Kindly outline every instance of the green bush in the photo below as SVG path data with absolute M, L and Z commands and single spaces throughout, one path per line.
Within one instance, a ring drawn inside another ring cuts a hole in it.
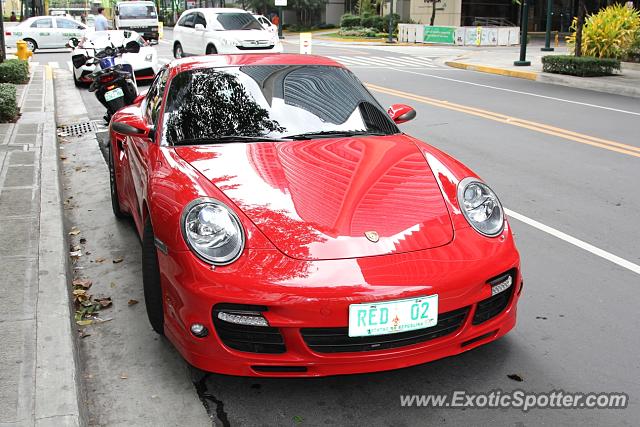
M 364 14 L 361 20 L 361 26 L 365 28 L 372 28 L 379 32 L 383 31 L 384 27 L 384 22 L 383 18 L 377 15 Z
M 348 28 L 346 29 L 342 29 L 337 33 L 341 36 L 352 37 L 377 37 L 377 31 L 372 28 Z
M 10 122 L 14 121 L 17 117 L 18 113 L 18 109 L 16 99 L 16 89 L 14 85 L 9 83 L 0 83 L 0 122 Z
M 577 57 L 570 55 L 550 55 L 542 57 L 543 69 L 544 72 L 571 75 L 583 77 L 590 77 L 610 75 L 616 70 L 620 70 L 620 62 L 618 59 L 589 57 L 585 56 L 581 57 Z
M 394 34 L 397 30 L 397 26 L 400 21 L 401 18 L 399 14 L 394 13 L 393 16 L 393 28 Z M 389 21 L 392 15 L 388 14 L 383 18 L 383 25 L 384 31 L 388 32 L 389 26 Z
M 28 82 L 29 78 L 28 62 L 17 59 L 11 59 L 0 63 L 0 83 L 5 83 L 24 84 Z
M 341 28 L 352 28 L 361 27 L 361 17 L 357 15 L 348 14 L 344 14 L 341 18 L 340 25 Z

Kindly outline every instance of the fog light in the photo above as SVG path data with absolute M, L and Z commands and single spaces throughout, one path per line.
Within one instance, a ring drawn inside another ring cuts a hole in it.
M 512 285 L 513 279 L 511 275 L 509 275 L 503 280 L 499 282 L 492 284 L 492 296 L 496 295 L 506 290 Z
M 218 319 L 226 322 L 243 325 L 252 326 L 257 326 L 268 327 L 269 325 L 266 319 L 262 315 L 261 313 L 257 312 L 231 313 L 220 311 L 217 315 Z
M 190 330 L 193 335 L 200 338 L 206 337 L 208 334 L 208 330 L 204 325 L 197 323 L 195 323 L 191 325 Z

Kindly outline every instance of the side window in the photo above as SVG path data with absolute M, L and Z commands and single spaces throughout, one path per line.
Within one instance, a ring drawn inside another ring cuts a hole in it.
M 196 24 L 200 24 L 204 27 L 206 28 L 207 26 L 206 21 L 203 15 L 199 13 L 195 13 L 194 28 Z
M 51 18 L 47 18 L 43 19 L 39 19 L 34 21 L 31 25 L 32 28 L 52 28 L 52 22 Z
M 181 26 L 192 28 L 194 27 L 194 13 L 192 13 L 185 16 L 184 16 L 179 20 L 178 25 Z
M 56 20 L 56 24 L 57 28 L 72 29 L 82 29 L 83 27 L 75 22 L 70 20 L 57 18 Z
M 164 68 L 158 73 L 151 86 L 146 97 L 145 114 L 148 120 L 150 120 L 154 125 L 157 124 L 158 115 L 161 106 L 168 75 L 168 69 Z

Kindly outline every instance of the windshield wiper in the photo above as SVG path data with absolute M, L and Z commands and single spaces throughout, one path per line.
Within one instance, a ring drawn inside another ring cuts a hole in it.
M 345 131 L 335 130 L 333 131 L 327 131 L 311 132 L 294 135 L 286 135 L 286 137 L 295 140 L 303 140 L 320 138 L 341 137 L 364 136 L 384 136 L 388 134 L 378 131 Z
M 274 138 L 263 136 L 254 136 L 232 135 L 223 135 L 225 136 L 220 136 L 197 138 L 184 139 L 177 142 L 173 145 L 187 145 L 210 144 L 225 142 L 280 142 L 290 140 L 288 139 Z

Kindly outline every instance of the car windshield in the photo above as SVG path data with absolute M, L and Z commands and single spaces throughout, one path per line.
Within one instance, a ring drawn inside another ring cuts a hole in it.
M 384 110 L 351 72 L 344 68 L 329 66 L 292 65 L 250 66 L 200 69 L 185 71 L 174 77 L 170 86 L 164 115 L 163 138 L 169 145 L 204 144 L 218 142 L 301 139 L 365 135 L 388 135 L 400 132 Z
M 119 16 L 120 19 L 146 19 L 150 18 L 152 19 L 157 17 L 155 6 L 150 4 L 132 4 L 122 3 L 118 6 Z
M 224 30 L 254 30 L 252 29 L 262 30 L 263 28 L 253 16 L 249 13 L 224 13 L 217 15 L 217 19 L 219 23 L 220 23 Z

